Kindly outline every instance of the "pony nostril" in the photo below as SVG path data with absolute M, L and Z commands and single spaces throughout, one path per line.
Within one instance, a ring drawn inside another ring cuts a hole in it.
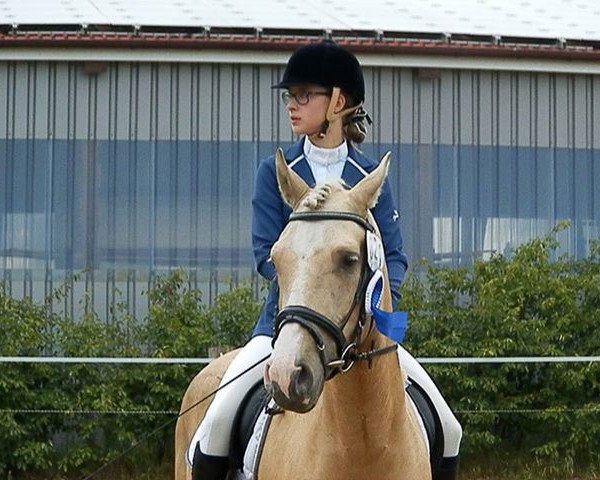
M 313 382 L 314 378 L 312 373 L 310 369 L 303 365 L 300 365 L 294 373 L 292 381 L 293 390 L 298 398 L 305 398 L 311 395 L 313 387 Z

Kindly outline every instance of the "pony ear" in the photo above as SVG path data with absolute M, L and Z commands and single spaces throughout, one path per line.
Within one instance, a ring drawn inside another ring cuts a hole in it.
M 277 179 L 280 191 L 285 202 L 293 208 L 294 208 L 302 197 L 308 192 L 309 188 L 302 178 L 287 165 L 282 149 L 278 148 L 276 152 L 276 169 Z
M 384 181 L 388 174 L 389 164 L 391 156 L 391 152 L 387 152 L 382 159 L 379 165 L 367 176 L 352 188 L 352 196 L 358 200 L 358 204 L 362 205 L 366 205 L 369 209 L 374 207 L 377 203 Z

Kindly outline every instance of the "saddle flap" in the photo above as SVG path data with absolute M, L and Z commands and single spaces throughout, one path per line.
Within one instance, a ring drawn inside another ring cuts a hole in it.
M 431 400 L 422 387 L 412 381 L 406 386 L 406 391 L 412 400 L 422 420 L 426 432 L 429 445 L 430 461 L 433 477 L 436 478 L 436 473 L 440 470 L 443 457 L 444 445 L 444 440 L 443 431 L 440 418 Z
M 244 455 L 253 433 L 254 427 L 261 413 L 267 406 L 269 398 L 261 380 L 251 388 L 244 398 L 238 409 L 235 419 L 231 438 L 230 459 L 230 464 L 239 469 L 243 468 Z

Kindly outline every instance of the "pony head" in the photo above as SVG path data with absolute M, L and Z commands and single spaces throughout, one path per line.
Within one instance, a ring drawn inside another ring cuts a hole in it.
M 371 274 L 367 263 L 366 230 L 376 230 L 369 209 L 375 206 L 388 171 L 390 154 L 385 155 L 378 167 L 352 188 L 348 188 L 338 181 L 317 186 L 312 190 L 287 164 L 280 148 L 276 154 L 277 178 L 282 197 L 294 210 L 289 222 L 271 251 L 271 258 L 276 269 L 279 287 L 279 311 L 276 322 L 273 353 L 265 368 L 265 383 L 277 404 L 282 408 L 302 413 L 311 410 L 318 401 L 326 380 L 335 374 L 343 362 L 343 348 L 360 343 L 364 334 L 364 290 Z M 388 290 L 385 301 L 390 303 Z

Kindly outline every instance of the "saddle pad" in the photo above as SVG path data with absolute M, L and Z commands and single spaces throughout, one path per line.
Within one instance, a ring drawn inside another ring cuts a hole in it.
M 257 480 L 258 463 L 264 444 L 266 438 L 266 434 L 272 418 L 272 414 L 266 413 L 271 409 L 276 407 L 275 401 L 271 399 L 266 408 L 262 408 L 254 427 L 253 432 L 248 443 L 244 456 L 243 467 L 243 471 L 239 471 L 238 476 L 234 480 Z

